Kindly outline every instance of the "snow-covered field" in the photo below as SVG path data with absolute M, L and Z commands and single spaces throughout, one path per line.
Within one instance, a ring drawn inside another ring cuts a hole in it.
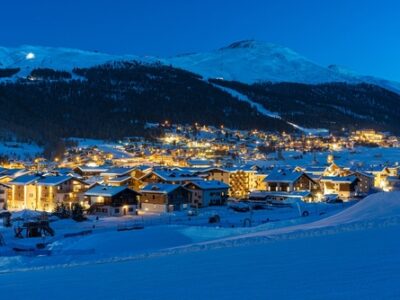
M 326 163 L 329 154 L 333 154 L 335 163 L 348 167 L 356 166 L 359 167 L 390 165 L 400 164 L 400 148 L 382 148 L 378 147 L 376 148 L 358 147 L 353 151 L 346 149 L 329 152 L 328 151 L 322 152 L 316 152 L 315 154 L 317 162 L 322 165 Z M 314 154 L 310 152 L 303 154 L 298 151 L 284 151 L 283 154 L 284 160 L 277 161 L 273 160 L 263 160 L 257 161 L 257 164 L 266 166 L 271 165 L 279 165 L 304 166 L 311 165 L 314 157 Z
M 66 242 L 67 239 L 55 241 L 53 247 L 70 251 L 69 259 L 62 259 L 56 255 L 48 257 L 2 257 L 0 268 L 4 271 L 0 278 L 3 293 L 15 299 L 39 299 L 43 297 L 66 299 L 72 296 L 79 299 L 206 299 L 386 299 L 398 299 L 400 295 L 398 283 L 400 279 L 400 242 L 398 235 L 400 228 L 400 192 L 375 194 L 349 207 L 334 210 L 320 207 L 327 214 L 300 218 L 283 210 L 282 215 L 290 216 L 275 227 L 272 222 L 250 228 L 176 225 L 161 225 L 147 226 L 143 230 L 120 232 L 111 229 L 115 222 L 114 218 L 100 221 L 98 232 L 88 236 Z M 72 223 L 68 221 L 53 222 L 56 232 L 76 231 L 84 223 Z M 92 248 L 95 252 L 79 253 L 78 248 L 82 250 Z M 282 213 L 265 211 L 259 214 L 273 213 L 275 217 Z M 238 217 L 231 213 L 233 221 Z
M 77 142 L 78 147 L 85 148 L 96 147 L 100 150 L 104 152 L 112 154 L 114 158 L 125 158 L 132 157 L 132 154 L 129 153 L 124 150 L 122 146 L 115 142 L 110 142 L 102 140 L 94 139 L 89 139 L 77 138 L 71 137 L 73 138 L 69 138 L 69 140 Z
M 39 155 L 43 152 L 43 148 L 42 148 L 37 145 L 33 143 L 25 143 L 15 142 L 9 141 L 11 142 L 1 142 L 0 145 L 0 154 L 2 155 L 6 155 L 11 159 L 26 159 L 26 160 L 34 158 Z

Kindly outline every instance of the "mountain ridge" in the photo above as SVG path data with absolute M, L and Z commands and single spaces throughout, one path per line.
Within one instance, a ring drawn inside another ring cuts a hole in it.
M 25 45 L 12 48 L 0 47 L 0 68 L 20 68 L 20 70 L 13 78 L 27 77 L 34 68 L 49 68 L 70 71 L 76 67 L 91 67 L 114 61 L 138 61 L 144 63 L 150 63 L 159 62 L 165 65 L 169 65 L 189 71 L 200 75 L 207 79 L 221 78 L 230 81 L 237 81 L 249 84 L 261 82 L 293 82 L 311 84 L 334 82 L 344 82 L 353 84 L 365 82 L 378 85 L 395 92 L 400 93 L 400 83 L 385 79 L 367 75 L 361 75 L 353 71 L 334 64 L 326 67 L 314 62 L 285 46 L 254 40 L 245 40 L 235 42 L 215 50 L 205 52 L 182 54 L 166 58 L 153 56 L 123 55 L 117 55 L 100 52 L 60 47 L 48 47 Z

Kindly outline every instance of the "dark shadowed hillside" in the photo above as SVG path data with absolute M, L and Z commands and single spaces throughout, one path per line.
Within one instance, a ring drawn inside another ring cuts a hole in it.
M 165 120 L 180 123 L 195 123 L 223 125 L 235 128 L 260 128 L 274 130 L 290 130 L 291 128 L 283 121 L 266 117 L 260 114 L 247 103 L 241 102 L 205 81 L 199 76 L 189 72 L 162 65 L 149 65 L 128 62 L 83 69 L 74 69 L 73 80 L 68 80 L 65 72 L 57 72 L 47 69 L 33 70 L 31 80 L 19 80 L 14 83 L 4 83 L 0 85 L 0 126 L 15 133 L 19 136 L 41 142 L 56 138 L 73 136 L 99 138 L 116 138 L 146 133 L 143 127 L 146 122 L 161 122 Z
M 400 133 L 400 95 L 375 85 L 364 84 L 329 83 L 316 85 L 293 83 L 259 83 L 250 85 L 237 82 L 218 80 L 209 80 L 219 85 L 231 88 L 247 96 L 252 100 L 261 104 L 271 111 L 276 112 L 286 120 L 307 127 L 320 127 L 334 130 L 343 128 L 352 129 L 370 127 L 382 130 L 389 130 L 396 133 Z

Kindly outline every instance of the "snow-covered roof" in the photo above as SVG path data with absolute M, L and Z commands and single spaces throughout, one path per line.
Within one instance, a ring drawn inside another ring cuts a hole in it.
M 374 175 L 370 173 L 362 171 L 355 171 L 354 174 L 357 175 L 357 174 L 372 178 L 374 178 Z
M 152 166 L 144 165 L 138 165 L 140 166 L 135 166 L 135 168 L 133 169 L 139 170 L 143 172 L 150 171 L 152 170 Z
M 34 182 L 39 180 L 40 178 L 40 176 L 36 175 L 23 175 L 18 177 L 17 177 L 10 181 L 8 184 L 13 185 L 26 185 Z
M 304 173 L 302 172 L 286 170 L 278 170 L 269 174 L 264 180 L 264 181 L 269 182 L 280 182 L 289 183 L 297 181 Z
M 160 193 L 167 194 L 172 192 L 178 188 L 182 186 L 181 185 L 175 184 L 154 183 L 147 185 L 139 191 L 142 193 L 150 192 L 153 193 Z
M 99 172 L 97 173 L 105 172 L 110 168 L 105 166 L 103 167 L 97 167 L 83 166 L 79 166 L 78 169 L 79 169 L 83 172 Z
M 31 172 L 25 169 L 7 169 L 0 174 L 12 177 L 16 177 L 28 174 Z
M 301 167 L 301 169 L 302 169 L 307 173 L 317 174 L 321 174 L 326 170 L 327 166 L 304 166 L 306 167 Z
M 135 168 L 117 167 L 113 167 L 115 168 L 111 168 L 106 171 L 103 172 L 99 175 L 104 176 L 120 176 L 125 175 L 133 171 L 134 169 Z
M 124 186 L 111 186 L 97 185 L 87 191 L 85 193 L 86 196 L 95 196 L 112 197 L 128 188 Z
M 350 184 L 357 180 L 357 177 L 354 175 L 350 175 L 348 176 L 325 176 L 321 178 L 321 182 L 327 182 L 344 183 L 350 183 Z
M 108 180 L 108 182 L 113 183 L 119 183 L 127 181 L 132 178 L 132 177 L 128 175 L 126 176 L 122 176 L 113 178 Z
M 192 172 L 186 172 L 182 170 L 174 169 L 176 170 L 155 170 L 151 172 L 165 181 L 170 182 L 189 181 L 198 180 L 202 180 L 201 178 L 196 175 Z M 147 176 L 152 173 L 144 175 Z
M 38 182 L 37 181 L 37 185 L 44 186 L 55 186 L 63 183 L 71 179 L 73 179 L 73 177 L 65 175 L 61 176 L 47 176 L 43 178 L 40 178 Z
M 194 165 L 205 166 L 211 166 L 215 163 L 211 160 L 197 159 L 189 159 L 191 160 L 187 160 L 187 163 L 192 166 Z
M 211 180 L 207 181 L 196 181 L 186 184 L 188 185 L 192 184 L 196 186 L 200 189 L 206 190 L 209 189 L 229 189 L 229 185 L 228 185 L 223 182 L 216 180 Z
M 57 168 L 59 169 L 55 169 L 54 171 L 61 174 L 67 174 L 75 172 L 70 168 Z

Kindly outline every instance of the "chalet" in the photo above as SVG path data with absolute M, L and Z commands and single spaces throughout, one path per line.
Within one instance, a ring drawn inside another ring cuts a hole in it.
M 115 168 L 111 168 L 104 172 L 100 173 L 100 176 L 103 177 L 104 183 L 108 185 L 122 186 L 123 185 L 131 185 L 132 183 L 132 175 L 134 170 L 133 168 L 117 167 L 113 167 Z
M 84 166 L 79 166 L 72 170 L 76 173 L 84 178 L 88 178 L 94 176 L 100 176 L 102 172 L 103 173 L 108 171 L 109 167 L 105 166 L 98 167 Z
M 151 172 L 154 169 L 151 166 L 142 165 L 134 167 L 132 174 L 132 177 L 136 179 L 139 179 L 145 175 Z
M 140 190 L 141 196 L 141 209 L 145 211 L 154 212 L 170 212 L 184 209 L 188 208 L 189 202 L 189 191 L 182 186 L 181 185 L 164 183 L 150 183 Z
M 351 174 L 351 172 L 349 169 L 339 165 L 333 162 L 327 167 L 326 168 L 323 173 L 323 176 L 347 176 Z
M 226 169 L 229 173 L 229 181 L 228 183 L 230 187 L 229 196 L 237 198 L 247 198 L 251 190 L 257 189 L 256 183 L 257 181 L 255 176 L 257 173 L 257 171 L 250 167 L 244 167 L 240 168 L 230 168 Z
M 11 191 L 8 191 L 8 206 L 10 210 L 30 209 L 35 210 L 51 211 L 55 208 L 57 204 L 62 202 L 66 203 L 81 202 L 83 199 L 82 193 L 90 186 L 83 181 L 74 177 L 68 176 L 49 176 L 27 175 L 23 175 L 12 180 L 6 185 L 11 187 Z
M 377 189 L 378 188 L 389 192 L 391 183 L 389 182 L 390 178 L 394 178 L 397 177 L 397 169 L 395 168 L 390 168 L 386 166 L 382 166 L 378 165 L 379 166 L 373 166 L 366 170 L 374 175 L 374 185 Z
M 183 187 L 187 188 L 190 192 L 189 196 L 190 198 L 190 202 L 192 206 L 199 207 L 205 207 L 211 205 L 221 205 L 225 203 L 228 193 L 229 185 L 228 185 L 220 181 L 213 180 L 209 181 L 196 181 L 188 183 Z
M 34 210 L 38 209 L 37 202 L 37 192 L 36 183 L 41 177 L 37 175 L 22 175 L 8 182 L 7 185 L 11 186 L 11 194 L 7 201 L 9 211 L 10 210 L 16 210 L 29 209 Z
M 326 176 L 322 177 L 321 182 L 324 195 L 332 194 L 336 194 L 341 198 L 346 200 L 352 198 L 358 194 L 358 185 L 359 179 L 354 175 L 347 176 Z
M 208 180 L 213 180 L 220 181 L 224 183 L 229 185 L 230 177 L 230 172 L 221 168 L 211 167 L 213 168 L 207 168 L 199 170 L 196 173 L 198 176 Z
M 146 184 L 141 181 L 141 180 L 144 176 L 148 174 L 153 170 L 152 167 L 148 166 L 136 166 L 133 171 L 131 175 L 132 177 L 132 186 L 131 186 L 134 190 L 138 190 Z
M 133 180 L 131 176 L 127 175 L 128 176 L 122 176 L 109 179 L 106 181 L 103 182 L 108 184 L 106 185 L 115 186 L 127 186 L 132 187 L 133 183 L 132 185 Z
M 199 176 L 208 180 L 215 180 L 220 181 L 230 186 L 228 193 L 229 197 L 241 198 L 245 198 L 249 195 L 250 191 L 260 189 L 265 189 L 265 184 L 264 180 L 267 174 L 262 174 L 257 172 L 257 166 L 245 166 L 238 168 L 216 168 L 216 167 L 199 170 L 196 174 L 200 175 Z
M 400 178 L 397 176 L 388 176 L 386 179 L 386 185 L 384 189 L 384 191 L 399 191 L 400 189 Z
M 23 175 L 27 175 L 27 174 L 31 173 L 31 172 L 25 169 L 12 169 L 0 168 L 0 183 L 6 183 L 14 179 Z
M 321 166 L 311 165 L 313 166 L 299 167 L 299 166 L 294 169 L 295 171 L 307 173 L 306 174 L 317 183 L 319 184 L 319 181 L 323 175 L 326 169 L 326 166 Z
M 90 207 L 90 212 L 97 215 L 112 216 L 135 215 L 137 210 L 140 197 L 140 194 L 133 190 L 129 188 L 121 186 L 112 186 L 96 185 L 84 193 L 86 200 L 85 200 Z
M 360 195 L 364 195 L 365 196 L 369 194 L 373 188 L 374 186 L 374 177 L 372 174 L 365 172 L 359 171 L 355 171 L 353 174 L 357 177 L 359 181 L 358 184 L 358 191 Z
M 167 169 L 158 169 L 154 170 L 140 178 L 140 181 L 144 184 L 155 183 L 178 184 L 182 185 L 186 183 L 198 180 L 202 180 L 203 179 L 192 172 L 188 171 L 184 171 L 179 169 L 175 169 L 171 170 Z
M 267 187 L 267 191 L 275 192 L 273 191 L 279 192 L 283 191 L 288 192 L 307 190 L 308 191 L 317 190 L 317 185 L 315 181 L 309 177 L 306 173 L 302 172 L 281 169 L 273 172 L 268 175 L 265 180 Z
M 50 211 L 54 209 L 56 205 L 62 203 L 67 204 L 70 206 L 74 203 L 82 203 L 84 199 L 83 193 L 89 188 L 89 184 L 80 179 L 74 177 L 63 175 L 65 176 L 48 176 L 41 178 L 36 182 L 37 192 L 37 207 L 39 210 Z

